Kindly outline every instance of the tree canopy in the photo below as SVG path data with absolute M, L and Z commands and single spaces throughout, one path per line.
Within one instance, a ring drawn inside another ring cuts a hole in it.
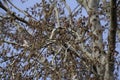
M 119 66 L 120 60 L 119 62 L 120 44 L 120 1 L 118 0 L 78 0 L 75 8 L 71 10 L 71 5 L 67 3 L 67 0 L 41 0 L 34 4 L 24 10 L 20 8 L 14 4 L 14 0 L 0 0 L 0 9 L 3 11 L 0 11 L 0 79 L 21 80 L 39 80 L 37 79 L 46 80 L 111 80 L 118 79 Z M 29 2 L 29 0 L 21 0 L 20 2 L 24 4 L 25 3 Z M 84 11 L 86 11 L 86 15 L 84 15 Z M 35 1 L 31 0 L 31 3 Z

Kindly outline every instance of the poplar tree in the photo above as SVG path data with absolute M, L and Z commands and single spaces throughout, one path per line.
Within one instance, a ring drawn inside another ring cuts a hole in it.
M 119 62 L 120 34 L 120 0 L 72 0 L 77 2 L 76 8 L 72 9 L 72 5 L 68 4 L 66 0 L 41 0 L 27 8 L 23 9 L 14 4 L 14 0 L 0 0 L 0 10 L 1 8 L 0 15 L 0 79 L 7 80 L 39 80 L 37 79 L 44 80 L 114 80 L 118 79 Z M 23 5 L 29 1 L 22 0 L 20 1 Z

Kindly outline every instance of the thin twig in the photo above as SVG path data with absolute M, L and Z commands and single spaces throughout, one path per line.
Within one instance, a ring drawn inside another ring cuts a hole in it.
M 57 26 L 57 27 L 55 27 L 52 31 L 49 39 L 53 39 L 51 38 L 53 37 L 56 30 L 56 28 L 59 28 L 60 27 L 59 14 L 58 10 L 55 6 L 55 10 L 54 8 L 56 14 Z
M 21 47 L 28 47 L 30 45 L 24 46 L 23 44 L 21 45 L 15 42 L 8 41 L 4 40 L 1 40 L 0 42 L 3 42 L 14 45 L 17 45 Z
M 69 17 L 70 21 L 69 19 L 71 26 L 72 24 L 72 12 L 70 7 L 66 2 L 65 0 L 64 3 L 69 13 Z
M 17 7 L 9 0 L 8 1 L 9 3 L 19 11 L 21 12 L 26 16 L 31 17 L 36 20 L 36 19 L 26 12 L 22 10 L 21 10 Z
M 57 22 L 57 28 L 61 27 L 60 26 L 59 15 L 58 9 L 55 7 L 55 10 Z

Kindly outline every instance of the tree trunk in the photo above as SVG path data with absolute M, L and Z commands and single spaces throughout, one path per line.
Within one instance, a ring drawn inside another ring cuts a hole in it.
M 111 24 L 110 22 L 110 27 L 108 39 L 108 43 L 109 47 L 108 48 L 107 61 L 106 70 L 104 80 L 114 80 L 114 73 L 113 75 L 114 69 L 114 55 L 115 49 L 116 37 L 117 23 L 117 18 L 116 9 L 117 11 L 116 6 L 116 0 L 111 0 L 111 5 L 110 3 L 111 7 L 110 10 L 111 8 L 110 13 L 110 20 Z
M 110 22 L 111 22 L 108 39 L 108 45 L 109 45 L 108 49 L 108 53 L 105 54 L 103 48 L 103 44 L 102 46 L 103 42 L 102 35 L 102 30 L 101 26 L 98 12 L 99 2 L 101 0 L 78 0 L 79 3 L 83 5 L 86 10 L 88 14 L 90 19 L 90 23 L 88 24 L 92 25 L 91 30 L 94 36 L 93 38 L 92 36 L 92 57 L 91 55 L 93 62 L 94 60 L 94 64 L 96 60 L 97 61 L 100 61 L 100 64 L 95 64 L 96 70 L 97 68 L 97 76 L 98 78 L 96 79 L 101 80 L 114 80 L 114 73 L 113 75 L 114 69 L 114 55 L 113 55 L 115 50 L 115 46 L 116 34 L 117 23 L 116 14 L 116 0 L 111 0 L 111 7 Z M 95 51 L 95 47 L 96 47 L 100 50 L 99 51 Z M 97 40 L 96 38 L 97 36 Z M 100 55 L 100 59 L 99 57 Z

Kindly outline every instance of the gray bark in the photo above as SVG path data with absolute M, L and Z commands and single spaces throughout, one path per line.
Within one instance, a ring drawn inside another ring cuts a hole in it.
M 91 58 L 94 62 L 94 64 L 97 60 L 99 63 L 100 64 L 95 64 L 95 66 L 97 70 L 98 79 L 101 80 L 114 80 L 113 74 L 114 68 L 114 56 L 112 54 L 114 53 L 115 49 L 115 43 L 116 31 L 117 25 L 116 21 L 117 23 L 116 18 L 116 9 L 115 4 L 116 6 L 116 0 L 114 1 L 115 0 L 111 0 L 111 15 L 110 13 L 111 19 L 111 23 L 109 35 L 109 39 L 108 40 L 109 44 L 108 44 L 109 46 L 108 53 L 105 54 L 104 50 L 103 49 L 103 43 L 102 32 L 102 28 L 100 22 L 98 11 L 98 8 L 100 0 L 78 0 L 78 2 L 82 5 L 83 5 L 87 12 L 90 18 L 90 23 L 87 23 L 92 25 L 91 30 L 92 34 L 93 32 L 94 37 L 92 37 L 92 46 L 91 44 L 92 48 L 92 54 L 88 56 L 93 58 Z M 97 52 L 95 49 L 96 46 L 99 50 Z M 106 1 L 107 0 L 103 0 L 104 4 Z

